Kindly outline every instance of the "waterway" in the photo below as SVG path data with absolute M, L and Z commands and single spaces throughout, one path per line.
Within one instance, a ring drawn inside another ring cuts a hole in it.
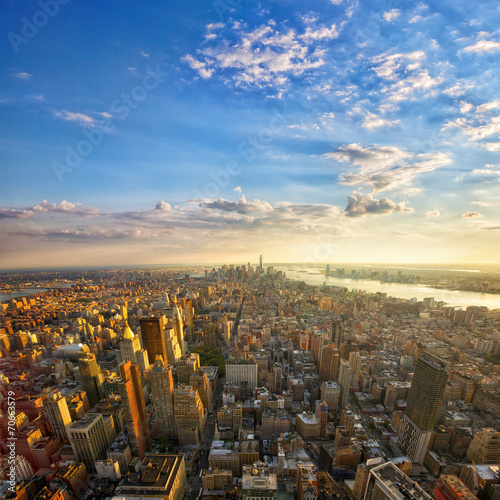
M 25 288 L 27 289 L 13 291 L 13 292 L 4 293 L 0 293 L 0 302 L 7 301 L 14 298 L 24 297 L 28 297 L 36 293 L 42 293 L 48 291 L 48 288 Z M 56 286 L 50 286 L 50 288 L 67 288 L 71 287 L 74 283 L 61 283 Z
M 275 266 L 274 270 L 280 270 L 286 273 L 287 278 L 299 281 L 303 281 L 307 284 L 311 285 L 322 286 L 325 282 L 327 286 L 333 286 L 344 287 L 350 290 L 363 290 L 370 293 L 382 292 L 390 296 L 405 299 L 411 299 L 415 297 L 419 301 L 429 297 L 434 297 L 435 301 L 442 301 L 451 306 L 461 307 L 465 309 L 468 306 L 484 306 L 490 309 L 500 309 L 500 295 L 469 291 L 461 291 L 441 289 L 437 289 L 417 284 L 391 283 L 380 283 L 379 281 L 369 280 L 345 278 L 325 277 L 324 271 L 321 273 L 314 269 L 308 268 L 301 270 L 297 270 L 297 266 Z

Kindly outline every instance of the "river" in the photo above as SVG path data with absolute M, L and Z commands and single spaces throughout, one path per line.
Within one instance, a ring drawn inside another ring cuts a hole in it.
M 344 279 L 332 277 L 326 278 L 323 271 L 321 275 L 317 270 L 304 268 L 301 272 L 296 270 L 297 266 L 275 266 L 274 270 L 280 270 L 286 273 L 287 278 L 294 280 L 303 281 L 307 284 L 311 285 L 322 286 L 326 281 L 326 285 L 344 287 L 350 290 L 364 290 L 371 293 L 381 292 L 385 293 L 389 296 L 405 299 L 411 299 L 415 297 L 420 301 L 428 297 L 433 297 L 437 301 L 442 301 L 451 306 L 456 306 L 464 308 L 468 306 L 484 306 L 490 309 L 500 309 L 500 295 L 469 291 L 460 291 L 431 288 L 423 285 L 418 285 L 398 283 L 383 283 L 373 280 L 352 279 L 348 278 Z

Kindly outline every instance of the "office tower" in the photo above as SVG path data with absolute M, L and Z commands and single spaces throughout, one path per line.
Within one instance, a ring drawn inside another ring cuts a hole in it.
M 332 325 L 332 342 L 334 343 L 335 347 L 340 348 L 343 342 L 343 329 L 342 322 L 339 320 L 333 320 Z
M 479 465 L 498 464 L 500 463 L 500 432 L 499 432 L 492 428 L 483 428 L 477 432 L 469 446 L 467 453 L 467 458 L 472 462 Z
M 104 381 L 104 377 L 93 353 L 79 353 L 78 362 L 80 370 L 82 386 L 86 392 L 90 407 L 92 407 L 100 401 L 104 394 L 102 385 Z
M 133 363 L 138 363 L 138 354 L 141 349 L 141 345 L 139 336 L 134 334 L 127 323 L 122 336 L 120 344 L 119 357 L 120 362 L 126 361 L 130 361 Z
M 210 411 L 212 403 L 212 392 L 210 384 L 208 377 L 206 373 L 202 368 L 198 368 L 189 378 L 189 385 L 197 389 L 203 404 L 204 408 L 208 411 Z
M 155 411 L 155 416 L 158 436 L 176 435 L 173 401 L 174 385 L 172 371 L 170 367 L 164 362 L 161 356 L 157 355 L 155 359 L 155 363 L 149 367 L 144 376 L 150 381 L 152 399 Z
M 432 497 L 427 494 L 417 483 L 413 481 L 397 467 L 391 462 L 387 462 L 371 469 L 366 487 L 365 500 L 404 500 L 408 499 L 417 500 L 432 500 Z
M 351 352 L 349 355 L 349 363 L 352 369 L 352 374 L 351 387 L 359 387 L 359 381 L 362 363 L 362 359 L 359 352 Z
M 274 381 L 275 393 L 277 394 L 281 394 L 283 389 L 282 381 L 283 377 L 282 372 L 282 367 L 281 363 L 275 363 L 274 372 Z
M 260 256 L 259 261 L 260 272 L 263 272 L 263 256 L 261 252 Z
M 229 384 L 245 385 L 248 389 L 253 391 L 257 386 L 257 365 L 254 360 L 230 359 L 226 365 L 226 382 Z
M 233 331 L 234 322 L 232 321 L 224 321 L 222 325 L 223 327 L 223 339 L 226 346 L 226 347 L 230 347 L 231 343 L 231 339 Z
M 402 421 L 397 443 L 402 452 L 406 454 L 413 462 L 422 464 L 429 444 L 430 438 L 438 416 L 439 409 L 445 389 L 448 376 L 447 364 L 439 358 L 426 352 L 423 356 L 419 357 L 417 361 L 411 387 L 407 399 L 407 406 Z
M 187 335 L 189 342 L 193 342 L 194 340 L 194 309 L 192 305 L 192 300 L 187 298 L 186 303 L 185 311 L 186 321 L 186 325 Z
M 321 400 L 326 402 L 328 406 L 329 410 L 333 410 L 338 409 L 339 405 L 340 397 L 340 392 L 341 390 L 339 384 L 336 382 L 322 382 L 321 389 Z
M 366 488 L 368 481 L 371 469 L 379 465 L 385 461 L 381 456 L 376 458 L 368 459 L 366 463 L 359 464 L 357 467 L 353 489 L 353 496 L 354 500 L 360 500 L 364 499 Z
M 116 432 L 112 416 L 104 416 L 100 413 L 87 413 L 80 419 L 69 426 L 67 430 L 68 438 L 72 446 L 73 450 L 79 461 L 83 462 L 89 471 L 95 473 L 95 461 L 105 458 L 107 448 L 111 445 L 116 436 Z
M 325 276 L 327 279 L 330 275 L 330 265 L 328 265 L 326 267 Z
M 340 356 L 338 350 L 333 343 L 331 343 L 325 347 L 321 351 L 320 355 L 319 374 L 319 378 L 321 382 L 326 381 L 338 381 L 339 365 Z
M 205 346 L 217 346 L 216 335 L 216 325 L 211 322 L 211 318 L 207 315 L 203 320 L 203 342 Z
M 122 399 L 122 403 L 124 410 L 125 422 L 129 437 L 132 451 L 134 455 L 144 458 L 146 452 L 151 445 L 151 438 L 147 416 L 140 371 L 138 365 L 128 361 L 120 363 L 119 370 L 121 380 L 118 384 L 119 392 Z
M 161 355 L 163 360 L 168 360 L 166 345 L 165 346 L 164 329 L 166 321 L 165 315 L 157 317 L 141 318 L 140 321 L 140 325 L 143 347 L 148 351 L 148 359 L 150 364 L 154 363 L 156 355 Z
M 43 403 L 46 417 L 49 422 L 52 429 L 62 442 L 68 442 L 67 428 L 72 422 L 66 399 L 59 391 L 54 391 L 48 395 L 48 398 Z
M 340 394 L 339 407 L 343 408 L 347 405 L 349 396 L 353 371 L 348 361 L 341 359 L 340 362 L 339 378 Z
M 174 414 L 176 425 L 179 435 L 181 434 L 183 429 L 193 429 L 194 433 L 193 438 L 200 438 L 204 429 L 205 421 L 205 414 L 202 401 L 197 390 L 193 387 L 182 384 L 174 390 L 174 395 L 173 399 L 174 405 Z
M 190 377 L 194 372 L 200 368 L 200 358 L 198 353 L 189 353 L 179 358 L 175 363 L 177 383 L 189 384 Z
M 167 356 L 166 360 L 167 364 L 172 365 L 182 356 L 182 352 L 181 347 L 178 342 L 178 339 L 174 328 L 171 328 L 172 324 L 171 322 L 167 324 L 164 330 L 164 339 L 166 348 Z
M 329 408 L 326 401 L 320 402 L 322 401 L 317 401 L 317 415 L 320 422 L 320 437 L 326 437 L 326 433 L 328 420 Z
M 174 329 L 177 339 L 177 341 L 180 347 L 182 356 L 188 351 L 187 343 L 184 337 L 184 327 L 183 323 L 180 309 L 178 305 L 174 305 L 172 318 Z

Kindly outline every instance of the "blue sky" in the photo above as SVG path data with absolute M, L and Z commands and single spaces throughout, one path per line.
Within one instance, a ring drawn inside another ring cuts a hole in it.
M 250 2 L 243 0 L 190 1 L 181 3 L 114 1 L 6 1 L 2 23 L 0 113 L 0 162 L 2 185 L 0 204 L 0 267 L 247 261 L 262 249 L 268 261 L 343 262 L 498 262 L 500 155 L 500 29 L 500 6 L 491 0 L 475 5 L 465 1 L 416 2 L 335 0 Z

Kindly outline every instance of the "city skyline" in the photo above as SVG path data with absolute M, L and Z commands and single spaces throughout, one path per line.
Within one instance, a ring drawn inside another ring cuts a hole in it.
M 248 256 L 263 253 L 267 262 L 360 263 L 498 263 L 500 152 L 498 57 L 500 51 L 499 8 L 492 0 L 473 5 L 464 1 L 429 1 L 408 5 L 397 1 L 313 0 L 305 6 L 283 0 L 258 4 L 227 0 L 169 5 L 154 1 L 140 7 L 129 1 L 92 5 L 52 0 L 7 5 L 4 14 L 0 106 L 3 131 L 0 152 L 3 191 L 0 203 L 0 260 L 2 269 L 178 263 L 246 262 Z

